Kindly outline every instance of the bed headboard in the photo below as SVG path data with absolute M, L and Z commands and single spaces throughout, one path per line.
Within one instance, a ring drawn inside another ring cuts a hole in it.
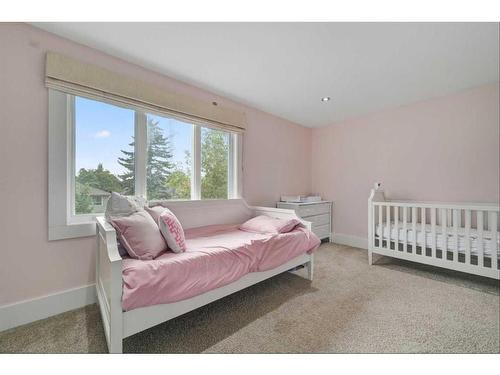
M 207 225 L 224 224 L 235 224 L 242 223 L 249 219 L 253 216 L 253 210 L 247 204 L 245 200 L 241 199 L 230 199 L 226 200 L 201 200 L 179 201 L 163 201 L 151 202 L 149 206 L 155 206 L 160 205 L 169 208 L 176 216 L 184 229 L 194 228 Z

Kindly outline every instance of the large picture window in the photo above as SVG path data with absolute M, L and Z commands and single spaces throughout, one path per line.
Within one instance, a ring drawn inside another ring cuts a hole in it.
M 150 113 L 132 108 L 50 90 L 49 123 L 51 134 L 49 140 L 49 212 L 49 239 L 67 238 L 93 234 L 94 229 L 94 217 L 103 214 L 112 191 L 128 195 L 139 195 L 149 200 L 226 199 L 239 197 L 238 177 L 240 168 L 241 136 L 235 133 L 208 127 L 196 122 L 155 113 Z M 66 168 L 54 167 L 65 154 Z

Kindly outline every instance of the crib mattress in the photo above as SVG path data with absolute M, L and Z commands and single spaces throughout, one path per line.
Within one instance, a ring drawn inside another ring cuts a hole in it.
M 395 241 L 396 239 L 402 244 L 405 239 L 403 226 L 403 222 L 399 222 L 397 231 L 394 222 L 392 222 L 389 229 L 385 223 L 381 224 L 377 224 L 375 235 L 379 239 Z M 458 235 L 458 252 L 464 254 L 466 250 L 466 242 L 470 241 L 471 255 L 478 255 L 478 245 L 480 246 L 478 237 L 478 233 L 476 229 L 471 229 L 468 238 L 463 228 L 459 228 Z M 446 247 L 448 251 L 455 251 L 455 237 L 453 232 L 453 228 L 449 228 L 445 236 L 440 227 L 436 225 L 436 248 L 442 250 Z M 421 225 L 417 223 L 416 234 L 416 242 L 417 246 L 424 246 L 428 248 L 432 247 L 432 240 L 431 225 L 427 224 L 423 232 Z M 487 257 L 491 257 L 492 249 L 492 232 L 484 230 L 483 233 L 483 254 Z M 412 245 L 415 234 L 412 227 L 412 223 L 406 223 L 407 228 L 406 231 L 407 235 L 406 242 Z M 500 232 L 497 232 L 496 250 L 497 254 L 497 258 L 500 257 Z

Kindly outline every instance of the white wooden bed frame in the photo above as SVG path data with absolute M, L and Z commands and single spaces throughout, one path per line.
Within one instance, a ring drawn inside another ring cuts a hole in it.
M 313 254 L 303 254 L 271 270 L 260 272 L 249 273 L 235 282 L 188 299 L 173 303 L 155 305 L 126 311 L 122 311 L 122 259 L 118 253 L 116 233 L 113 227 L 104 218 L 98 217 L 97 222 L 96 290 L 108 348 L 110 353 L 122 353 L 122 339 L 193 310 L 276 275 L 293 269 L 304 264 L 307 271 L 307 278 L 312 281 L 313 273 Z M 206 225 L 242 223 L 252 217 L 259 215 L 265 215 L 282 218 L 297 218 L 310 230 L 312 223 L 299 219 L 292 210 L 262 207 L 249 207 L 244 200 L 240 199 L 225 200 L 159 202 L 155 203 L 169 207 L 175 214 L 185 229 L 193 228 Z
M 500 280 L 500 273 L 497 249 L 499 205 L 494 203 L 490 204 L 480 203 L 460 203 L 420 202 L 387 200 L 378 182 L 372 190 L 368 202 L 368 259 L 370 266 L 373 262 L 373 253 L 460 271 Z M 477 231 L 478 238 L 477 243 L 482 244 L 484 228 L 486 223 L 492 237 L 489 244 L 491 257 L 484 254 L 484 245 L 478 246 L 478 256 L 471 255 L 471 240 L 465 240 L 465 251 L 459 257 L 459 231 L 464 233 L 465 238 L 470 238 L 471 230 Z M 444 234 L 441 238 L 447 238 L 447 234 L 453 235 L 454 247 L 452 252 L 448 247 L 447 239 L 444 240 L 444 248 L 448 250 L 443 258 L 443 251 L 437 249 L 437 231 Z M 425 232 L 425 224 L 430 225 L 431 241 L 425 244 L 425 250 L 417 244 L 416 235 L 417 231 Z M 389 232 L 389 241 L 382 235 L 377 238 L 376 231 L 378 223 Z M 403 240 L 398 236 L 393 240 L 391 236 L 391 224 L 397 234 L 402 228 L 403 233 Z M 407 240 L 407 232 L 411 230 L 413 234 L 411 241 Z M 400 220 L 402 227 L 398 228 Z M 473 258 L 478 261 L 472 263 Z

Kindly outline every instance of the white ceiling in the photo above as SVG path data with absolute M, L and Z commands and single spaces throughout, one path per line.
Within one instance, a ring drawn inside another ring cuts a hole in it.
M 164 74 L 306 126 L 315 127 L 328 125 L 343 119 L 434 97 L 499 80 L 499 28 L 497 23 L 256 23 L 34 23 L 35 26 Z M 333 99 L 325 104 L 319 101 L 325 95 Z

